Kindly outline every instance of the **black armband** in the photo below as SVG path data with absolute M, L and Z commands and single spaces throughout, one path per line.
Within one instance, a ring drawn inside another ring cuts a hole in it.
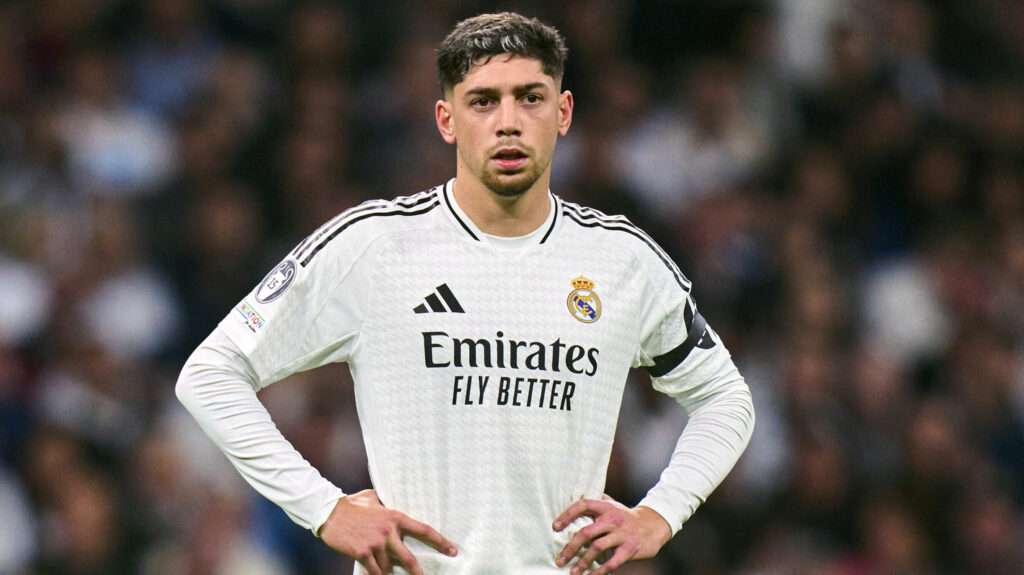
M 694 318 L 686 338 L 680 345 L 666 353 L 654 358 L 654 365 L 646 368 L 652 377 L 660 377 L 670 372 L 685 360 L 692 350 L 701 341 L 707 330 L 707 322 L 703 316 L 698 313 Z

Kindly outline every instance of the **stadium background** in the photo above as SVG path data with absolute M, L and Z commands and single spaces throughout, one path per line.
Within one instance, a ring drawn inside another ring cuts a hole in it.
M 436 135 L 434 46 L 454 20 L 479 12 L 511 6 L 557 24 L 572 50 L 565 86 L 577 96 L 574 126 L 556 154 L 553 190 L 565 198 L 626 214 L 656 237 L 695 283 L 697 303 L 725 339 L 752 388 L 759 416 L 753 440 L 737 469 L 657 559 L 619 570 L 631 574 L 1024 574 L 1024 163 L 1024 6 L 1013 0 L 700 0 L 298 2 L 279 0 L 4 0 L 0 10 L 0 575 L 344 574 L 349 566 L 243 485 L 173 398 L 173 382 L 187 354 L 288 249 L 323 221 L 363 199 L 413 193 L 451 177 L 455 152 Z M 310 460 L 348 491 L 368 486 L 347 372 L 343 366 L 295 376 L 261 394 L 285 433 Z M 607 490 L 632 503 L 655 481 L 681 425 L 681 411 L 637 379 L 627 393 Z

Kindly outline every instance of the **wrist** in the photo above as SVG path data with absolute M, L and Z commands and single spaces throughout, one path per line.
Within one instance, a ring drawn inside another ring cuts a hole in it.
M 333 514 L 339 503 L 346 495 L 339 490 L 338 495 L 330 498 L 329 500 L 325 501 L 318 511 L 312 526 L 311 530 L 316 537 L 321 537 L 323 529 Z
M 635 509 L 649 527 L 659 543 L 659 548 L 667 543 L 673 536 L 673 530 L 668 522 L 662 515 L 652 508 L 644 505 L 638 505 Z

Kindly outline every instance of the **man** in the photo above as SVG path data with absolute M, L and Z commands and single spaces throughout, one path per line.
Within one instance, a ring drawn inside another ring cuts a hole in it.
M 573 95 L 560 87 L 567 49 L 556 30 L 515 13 L 476 16 L 458 24 L 440 46 L 438 59 L 443 95 L 434 108 L 441 137 L 457 149 L 456 178 L 432 190 L 390 201 L 371 201 L 341 214 L 305 239 L 232 311 L 187 362 L 177 385 L 178 396 L 249 483 L 330 546 L 358 560 L 357 573 L 502 574 L 607 573 L 630 559 L 653 557 L 725 476 L 747 444 L 754 420 L 749 391 L 717 336 L 695 310 L 688 281 L 650 238 L 625 220 L 565 202 L 548 190 L 553 149 L 572 124 Z M 374 490 L 346 495 L 319 475 L 283 438 L 256 397 L 257 390 L 290 374 L 335 361 L 349 362 Z M 663 477 L 636 508 L 601 497 L 627 371 L 634 366 L 647 366 L 656 388 L 676 398 L 691 415 Z

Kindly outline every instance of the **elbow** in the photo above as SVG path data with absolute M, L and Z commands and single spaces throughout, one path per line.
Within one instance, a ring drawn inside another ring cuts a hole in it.
M 191 357 L 186 363 L 179 375 L 174 388 L 176 398 L 183 406 L 191 412 L 196 404 L 196 390 L 193 382 L 196 369 Z
M 240 389 L 253 393 L 256 388 L 254 378 L 248 365 L 244 360 L 232 353 L 229 344 L 211 343 L 212 336 L 191 354 L 182 369 L 175 384 L 175 394 L 179 402 L 194 415 L 210 409 L 211 402 L 219 401 L 224 392 Z
M 721 401 L 721 408 L 729 413 L 733 422 L 733 427 L 740 445 L 745 449 L 752 436 L 756 420 L 756 414 L 753 399 L 748 387 L 744 384 L 723 397 Z
M 743 408 L 745 413 L 746 426 L 745 437 L 745 443 L 749 441 L 753 433 L 756 421 L 756 414 L 752 396 L 748 388 L 743 390 L 742 395 Z
M 756 420 L 755 406 L 749 386 L 741 375 L 734 368 L 732 380 L 721 397 L 722 407 L 728 410 L 736 421 L 737 430 L 740 434 L 744 445 L 748 443 L 753 433 Z
M 730 422 L 730 426 L 735 434 L 735 441 L 744 450 L 752 436 L 756 420 L 755 407 L 749 388 L 745 384 L 737 386 L 718 397 L 710 411 L 717 412 L 721 417 Z

